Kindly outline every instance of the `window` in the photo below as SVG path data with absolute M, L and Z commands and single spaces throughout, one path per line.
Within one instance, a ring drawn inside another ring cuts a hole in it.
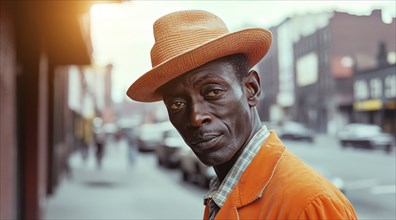
M 386 98 L 395 98 L 396 96 L 396 75 L 394 74 L 392 75 L 390 75 L 385 78 L 385 83 L 384 81 L 385 87 L 385 94 L 384 94 Z
M 362 80 L 357 80 L 354 84 L 354 95 L 356 100 L 363 100 L 368 99 L 368 89 L 366 81 Z
M 372 98 L 381 98 L 382 96 L 382 82 L 379 78 L 375 78 L 370 80 L 370 88 L 371 94 L 370 94 Z

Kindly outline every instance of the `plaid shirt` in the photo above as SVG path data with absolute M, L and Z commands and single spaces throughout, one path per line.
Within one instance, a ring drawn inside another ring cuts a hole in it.
M 242 174 L 246 168 L 251 162 L 263 143 L 269 135 L 269 133 L 265 125 L 253 136 L 253 137 L 249 142 L 236 162 L 228 173 L 223 182 L 220 182 L 217 176 L 213 178 L 210 183 L 210 187 L 209 191 L 205 197 L 205 201 L 209 200 L 209 219 L 214 219 L 217 213 L 223 205 L 229 194 L 232 190 L 239 180 Z

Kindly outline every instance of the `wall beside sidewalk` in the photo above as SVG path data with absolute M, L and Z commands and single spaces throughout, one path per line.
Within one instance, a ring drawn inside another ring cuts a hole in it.
M 92 57 L 92 47 L 89 34 L 89 16 L 85 16 L 96 1 L 24 1 L 0 0 L 0 101 L 0 219 L 41 219 L 43 210 L 46 205 L 46 200 L 53 184 L 51 175 L 59 175 L 51 169 L 58 163 L 54 149 L 62 142 L 67 142 L 65 135 L 60 140 L 54 141 L 54 127 L 65 126 L 54 123 L 60 121 L 55 118 L 64 114 L 54 114 L 54 100 L 58 97 L 54 93 L 65 90 L 67 84 L 62 82 L 60 87 L 54 87 L 55 68 L 59 66 L 78 65 L 90 65 Z M 64 107 L 61 102 L 58 109 Z
M 16 188 L 17 184 L 15 175 L 16 171 L 16 96 L 15 92 L 16 88 L 16 50 L 14 18 L 12 12 L 13 10 L 11 2 L 7 1 L 0 1 L 0 74 L 0 146 L 0 196 L 0 219 L 16 219 Z

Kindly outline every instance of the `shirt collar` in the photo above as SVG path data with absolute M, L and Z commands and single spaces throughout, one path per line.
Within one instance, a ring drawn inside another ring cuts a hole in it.
M 260 148 L 262 144 L 267 138 L 269 136 L 269 132 L 264 124 L 261 128 L 253 137 L 249 142 L 225 178 L 222 183 L 217 176 L 212 179 L 210 183 L 210 187 L 208 192 L 205 197 L 205 201 L 208 199 L 212 199 L 218 207 L 222 207 L 229 194 L 232 190 L 239 180 L 242 174 L 247 167 L 253 159 L 256 154 Z

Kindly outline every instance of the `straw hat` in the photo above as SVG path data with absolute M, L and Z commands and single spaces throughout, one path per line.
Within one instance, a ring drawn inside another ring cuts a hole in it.
M 257 28 L 247 29 L 230 33 L 222 20 L 214 14 L 204 11 L 194 10 L 176 12 L 163 16 L 154 23 L 154 33 L 155 43 L 151 50 L 151 60 L 153 68 L 138 79 L 128 88 L 127 95 L 134 100 L 144 102 L 151 102 L 163 100 L 161 95 L 156 92 L 158 88 L 173 79 L 208 62 L 224 56 L 240 53 L 244 54 L 247 58 L 249 62 L 249 68 L 251 68 L 261 60 L 270 48 L 272 37 L 271 33 L 265 29 Z

